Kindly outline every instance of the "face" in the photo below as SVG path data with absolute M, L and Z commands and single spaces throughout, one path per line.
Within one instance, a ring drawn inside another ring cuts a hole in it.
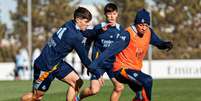
M 117 21 L 118 13 L 117 11 L 112 11 L 114 12 L 108 12 L 105 14 L 106 18 L 110 23 L 114 23 L 114 25 Z
M 137 30 L 139 34 L 144 35 L 145 31 L 149 28 L 149 25 L 146 23 L 139 23 L 141 24 L 137 24 L 136 27 Z
M 88 26 L 90 25 L 90 21 L 88 19 L 84 19 L 76 18 L 76 23 L 80 29 L 80 30 L 85 31 Z

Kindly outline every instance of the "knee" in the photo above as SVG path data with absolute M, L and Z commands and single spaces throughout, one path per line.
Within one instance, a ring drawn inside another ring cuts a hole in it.
M 97 94 L 100 90 L 100 87 L 98 86 L 94 87 L 89 88 L 91 89 L 92 96 L 93 95 Z
M 29 92 L 31 93 L 23 94 L 25 95 L 21 96 L 20 101 L 31 101 L 33 96 L 33 93 Z
M 32 101 L 41 101 L 43 96 L 34 95 L 32 98 Z
M 35 101 L 41 101 L 43 97 L 44 94 L 36 93 L 34 93 L 32 97 L 32 100 Z
M 119 84 L 115 86 L 115 91 L 118 92 L 122 92 L 124 89 L 124 85 L 123 84 Z
M 43 94 L 38 94 L 28 93 L 24 95 L 19 99 L 22 101 L 41 101 L 43 96 Z

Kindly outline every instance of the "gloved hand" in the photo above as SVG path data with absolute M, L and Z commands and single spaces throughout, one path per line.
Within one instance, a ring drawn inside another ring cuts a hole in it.
M 164 47 L 168 50 L 166 51 L 170 51 L 173 47 L 173 45 L 171 41 L 166 41 L 168 42 L 164 42 Z

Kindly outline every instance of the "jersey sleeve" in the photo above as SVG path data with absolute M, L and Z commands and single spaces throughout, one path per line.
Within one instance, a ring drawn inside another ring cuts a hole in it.
M 85 46 L 85 48 L 88 56 L 89 52 L 89 51 L 93 41 L 92 39 L 88 38 L 86 41 Z
M 151 33 L 151 37 L 150 44 L 154 45 L 155 46 L 160 49 L 163 49 L 164 47 L 163 48 L 165 41 L 161 40 L 153 30 L 153 29 L 150 28 Z
M 90 67 L 96 67 L 100 64 L 105 60 L 112 56 L 116 55 L 117 54 L 127 47 L 129 43 L 130 39 L 129 33 L 127 32 L 122 32 L 121 36 L 120 36 L 116 42 L 115 42 L 109 47 L 104 51 L 103 50 L 103 54 L 102 52 L 99 57 L 93 61 L 90 65 Z
M 99 25 L 101 24 L 97 25 L 92 29 L 87 29 L 87 30 L 83 32 L 83 36 L 87 37 L 86 43 L 85 44 L 85 48 L 87 52 L 88 55 L 90 48 L 93 41 L 96 40 L 97 36 L 103 32 L 101 25 Z
M 88 67 L 91 62 L 91 61 L 88 57 L 87 53 L 84 46 L 78 38 L 74 38 L 74 40 L 72 40 L 73 46 L 79 57 L 80 57 L 81 61 L 85 66 L 85 67 L 89 68 Z
M 103 32 L 101 31 L 103 31 L 101 26 L 99 25 L 96 26 L 92 29 L 88 29 L 84 31 L 82 31 L 83 35 L 84 36 L 88 38 L 93 39 L 99 34 Z

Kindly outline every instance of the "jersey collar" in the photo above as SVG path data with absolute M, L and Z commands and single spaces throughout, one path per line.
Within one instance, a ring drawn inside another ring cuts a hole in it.
M 138 33 L 136 27 L 134 25 L 130 25 L 132 29 L 135 33 Z
M 79 26 L 76 24 L 75 25 L 76 30 L 80 30 Z
M 120 30 L 120 24 L 116 23 L 115 25 L 116 29 Z M 101 27 L 103 27 L 108 23 L 106 22 L 102 22 L 101 25 Z

